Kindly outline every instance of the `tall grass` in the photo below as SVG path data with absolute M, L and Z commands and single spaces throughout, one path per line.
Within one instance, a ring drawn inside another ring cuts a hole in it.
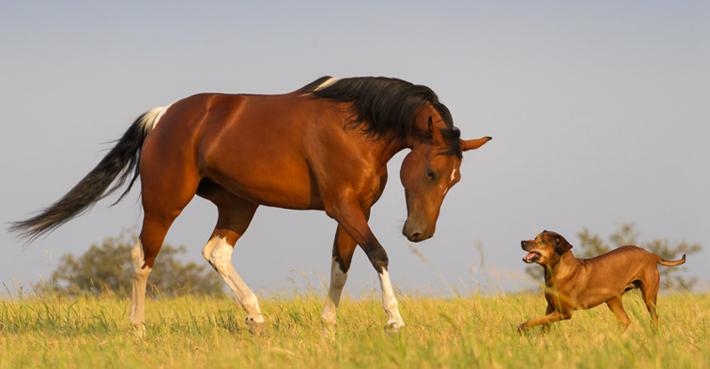
M 633 294 L 624 301 L 632 321 L 631 328 L 622 332 L 610 311 L 604 307 L 576 313 L 572 320 L 559 323 L 546 333 L 536 330 L 521 336 L 515 329 L 517 324 L 544 311 L 545 303 L 541 295 L 520 294 L 514 295 L 460 297 L 451 299 L 405 296 L 400 297 L 400 308 L 408 326 L 396 334 L 383 330 L 385 319 L 378 298 L 344 299 L 339 310 L 338 324 L 334 335 L 325 335 L 320 322 L 321 296 L 304 295 L 288 298 L 270 298 L 262 300 L 262 307 L 267 316 L 267 326 L 258 334 L 249 334 L 243 323 L 243 313 L 227 298 L 182 297 L 147 301 L 147 336 L 141 339 L 134 336 L 127 318 L 128 300 L 113 297 L 68 299 L 59 297 L 25 298 L 0 301 L 0 368 L 351 368 L 645 368 L 710 368 L 710 295 L 678 294 L 659 297 L 660 330 L 656 333 L 651 330 L 647 313 L 638 296 Z

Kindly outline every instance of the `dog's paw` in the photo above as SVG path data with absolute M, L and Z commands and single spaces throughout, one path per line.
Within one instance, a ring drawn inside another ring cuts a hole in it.
M 265 324 L 262 317 L 261 321 L 257 320 L 250 316 L 245 317 L 245 324 L 249 333 L 253 335 L 258 336 L 264 335 L 265 331 Z
M 526 332 L 528 327 L 527 327 L 526 323 L 520 323 L 516 328 L 518 333 L 522 334 Z

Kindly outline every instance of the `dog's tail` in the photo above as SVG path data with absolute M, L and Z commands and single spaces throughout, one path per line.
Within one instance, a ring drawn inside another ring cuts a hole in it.
M 665 266 L 670 267 L 681 265 L 685 263 L 686 259 L 686 255 L 684 253 L 681 259 L 675 260 L 667 260 L 659 257 L 658 264 Z

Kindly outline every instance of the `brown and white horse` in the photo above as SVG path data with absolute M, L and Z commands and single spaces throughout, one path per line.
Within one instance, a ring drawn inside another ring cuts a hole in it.
M 388 328 L 404 327 L 389 275 L 387 254 L 368 225 L 370 209 L 381 195 L 387 180 L 386 163 L 398 152 L 406 148 L 411 149 L 401 166 L 400 177 L 405 190 L 408 215 L 402 231 L 409 240 L 418 242 L 432 237 L 445 193 L 460 180 L 461 153 L 484 145 L 491 137 L 462 140 L 449 112 L 430 88 L 396 79 L 373 77 L 338 79 L 323 77 L 293 92 L 279 95 L 261 95 L 204 93 L 185 98 L 167 106 L 152 109 L 140 116 L 96 167 L 62 198 L 36 216 L 14 223 L 11 228 L 31 240 L 59 226 L 120 187 L 132 175 L 130 183 L 119 200 L 128 192 L 136 178 L 140 177 L 144 215 L 139 241 L 131 251 L 135 270 L 130 318 L 134 325 L 142 330 L 147 280 L 169 227 L 195 195 L 208 199 L 218 207 L 218 221 L 201 253 L 222 277 L 246 312 L 249 326 L 265 322 L 257 298 L 235 270 L 231 262 L 233 248 L 248 226 L 258 206 L 263 205 L 285 208 L 323 210 L 338 223 L 333 246 L 330 289 L 322 314 L 324 323 L 334 324 L 338 305 L 356 245 L 361 246 L 379 275 Z

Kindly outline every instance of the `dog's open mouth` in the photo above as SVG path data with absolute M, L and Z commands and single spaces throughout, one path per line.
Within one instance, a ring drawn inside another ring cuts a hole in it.
M 522 260 L 526 263 L 528 263 L 528 264 L 536 262 L 541 256 L 541 254 L 537 252 L 533 251 L 525 255 Z

